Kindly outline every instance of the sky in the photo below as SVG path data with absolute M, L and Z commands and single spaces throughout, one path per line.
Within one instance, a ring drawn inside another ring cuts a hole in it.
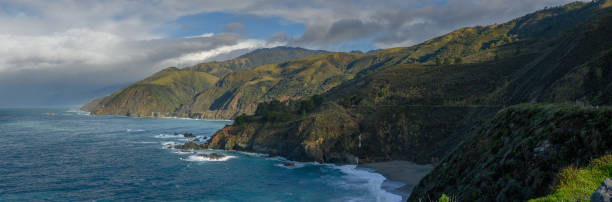
M 96 97 L 102 96 L 169 66 L 184 67 L 202 62 L 226 60 L 256 49 L 280 46 L 287 46 L 334 51 L 368 50 L 413 45 L 462 27 L 501 23 L 548 6 L 556 6 L 571 2 L 567 0 L 338 0 L 285 1 L 277 0 L 183 0 L 179 1 L 145 0 L 0 0 L 0 107 L 17 106 L 81 105 Z

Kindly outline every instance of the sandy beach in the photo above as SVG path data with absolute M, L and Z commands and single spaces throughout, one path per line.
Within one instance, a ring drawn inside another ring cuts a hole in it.
M 395 160 L 391 161 L 363 164 L 359 165 L 359 167 L 368 169 L 372 169 L 386 177 L 387 179 L 383 185 L 384 189 L 392 193 L 397 194 L 402 196 L 403 200 L 406 200 L 413 188 L 417 185 L 419 181 L 433 169 L 433 165 L 430 164 L 424 165 L 417 164 L 409 161 Z

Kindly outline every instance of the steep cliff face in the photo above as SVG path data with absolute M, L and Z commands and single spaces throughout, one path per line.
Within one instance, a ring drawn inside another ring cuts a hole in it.
M 436 199 L 445 194 L 461 201 L 522 201 L 546 195 L 559 186 L 562 169 L 570 167 L 583 168 L 590 164 L 592 160 L 612 153 L 612 107 L 584 107 L 568 105 L 524 104 L 502 110 L 487 124 L 477 131 L 476 135 L 466 140 L 441 161 L 429 175 L 425 177 L 412 193 L 410 201 L 417 201 L 431 198 Z M 596 180 L 595 185 L 589 194 L 593 192 L 604 177 Z M 612 161 L 607 160 L 603 162 L 612 168 Z M 573 200 L 565 197 L 558 200 Z M 608 175 L 612 175 L 612 170 L 608 170 Z
M 257 122 L 250 122 L 237 126 L 228 126 L 216 133 L 205 146 L 209 148 L 233 150 L 250 151 L 282 156 L 292 159 L 302 161 L 335 162 L 355 162 L 356 158 L 345 151 L 358 150 L 358 123 L 343 108 L 333 103 L 324 103 L 319 109 L 302 118 L 298 121 L 284 122 L 271 122 L 267 123 Z

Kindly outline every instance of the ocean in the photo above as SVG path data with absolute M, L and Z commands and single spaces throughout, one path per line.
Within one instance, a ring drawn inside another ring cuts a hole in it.
M 93 116 L 79 110 L 67 108 L 0 108 L 0 201 L 36 201 L 40 200 L 63 201 L 117 200 L 124 201 L 152 200 L 157 201 L 398 201 L 402 198 L 380 188 L 385 178 L 380 174 L 351 165 L 339 165 L 295 162 L 295 166 L 285 167 L 283 158 L 250 153 L 227 151 L 194 151 L 184 152 L 167 147 L 187 141 L 181 134 L 192 133 L 202 141 L 224 126 L 232 122 L 165 118 L 133 118 L 117 116 Z M 212 160 L 200 157 L 197 153 L 223 153 L 227 158 Z

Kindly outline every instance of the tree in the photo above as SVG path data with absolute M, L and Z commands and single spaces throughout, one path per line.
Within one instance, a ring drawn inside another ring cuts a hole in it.
M 455 57 L 454 59 L 454 63 L 457 64 L 461 64 L 462 62 L 462 57 Z
M 440 65 L 441 63 L 441 59 L 438 57 L 436 57 L 435 60 L 436 65 Z
M 444 60 L 443 64 L 451 64 L 451 59 L 447 57 L 448 58 L 444 58 Z

